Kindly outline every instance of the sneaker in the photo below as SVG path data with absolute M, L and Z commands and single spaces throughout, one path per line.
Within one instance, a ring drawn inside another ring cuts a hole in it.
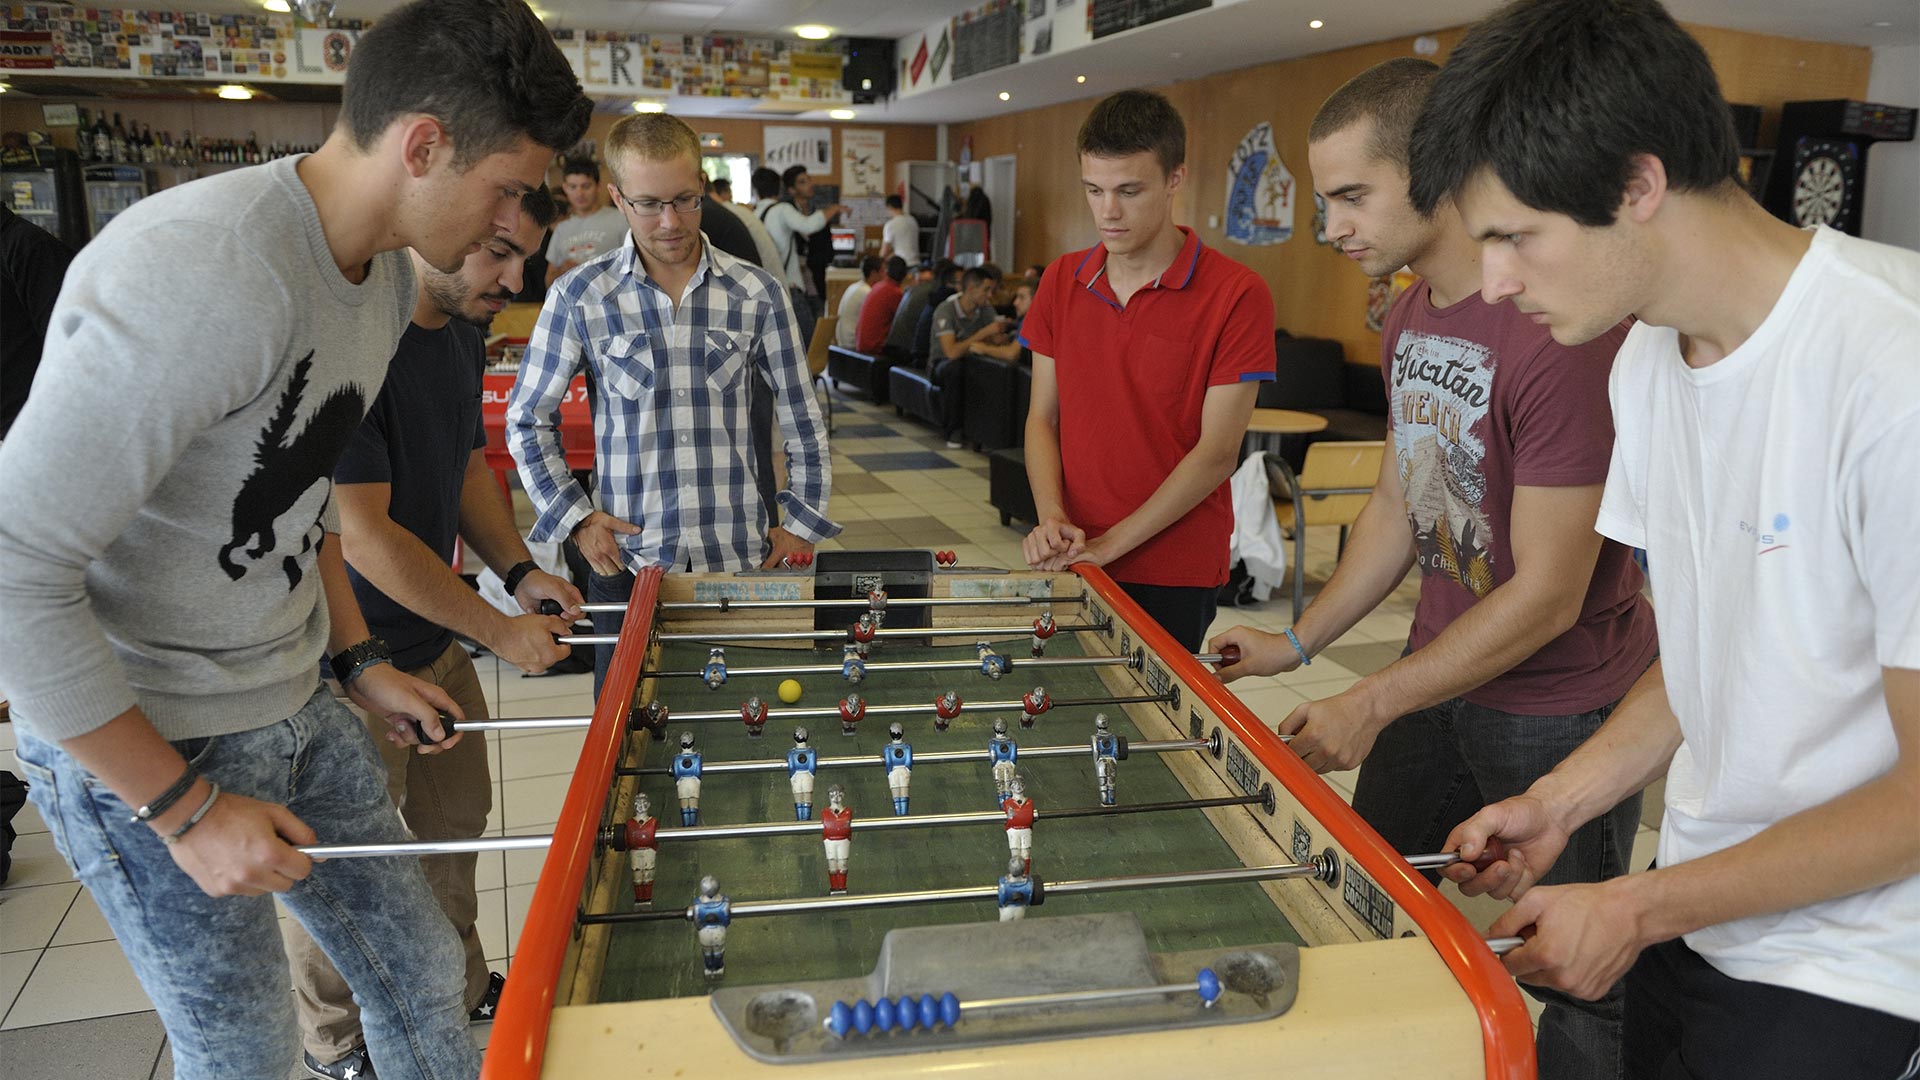
M 480 1002 L 470 1010 L 469 1017 L 470 1022 L 475 1024 L 492 1022 L 496 1017 L 499 1002 L 506 978 L 497 972 L 489 973 L 487 988 Z
M 963 448 L 963 442 L 957 438 L 948 438 L 945 443 L 946 448 L 957 450 Z
M 303 1052 L 304 1064 L 313 1077 L 329 1080 L 377 1080 L 375 1071 L 369 1059 L 367 1048 L 363 1044 L 332 1063 L 322 1064 L 310 1053 Z

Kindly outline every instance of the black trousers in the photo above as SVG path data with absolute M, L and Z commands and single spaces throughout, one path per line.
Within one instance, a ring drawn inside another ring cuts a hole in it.
M 1218 587 L 1179 587 L 1120 582 L 1120 587 L 1177 641 L 1194 653 L 1202 651 L 1207 631 L 1216 615 Z
M 1679 938 L 1644 950 L 1626 976 L 1625 1053 L 1628 1076 L 1640 1080 L 1810 1080 L 1829 1077 L 1856 1080 L 1909 1080 L 1920 1075 L 1920 1022 L 1789 988 L 1731 978 L 1706 962 Z

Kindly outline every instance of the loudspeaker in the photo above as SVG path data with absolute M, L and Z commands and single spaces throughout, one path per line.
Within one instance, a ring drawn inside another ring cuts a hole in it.
M 855 94 L 872 94 L 875 99 L 887 97 L 893 92 L 895 43 L 892 39 L 874 38 L 846 38 L 847 58 L 843 67 L 843 88 Z

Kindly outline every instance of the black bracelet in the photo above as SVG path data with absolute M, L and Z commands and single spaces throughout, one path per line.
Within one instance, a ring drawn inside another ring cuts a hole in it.
M 503 582 L 506 591 L 509 596 L 513 596 L 527 575 L 539 569 L 538 564 L 530 558 L 515 565 L 504 575 Z
M 128 823 L 132 824 L 150 820 L 167 812 L 197 781 L 199 774 L 190 762 L 179 778 L 156 798 L 137 808 Z
M 161 838 L 164 844 L 171 846 L 177 843 L 196 827 L 211 809 L 222 792 L 217 782 L 210 781 L 210 791 L 204 801 L 176 831 Z

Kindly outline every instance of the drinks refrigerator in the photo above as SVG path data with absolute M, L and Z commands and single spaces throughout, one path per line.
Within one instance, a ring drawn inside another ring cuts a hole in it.
M 85 186 L 90 235 L 96 235 L 114 217 L 148 194 L 145 171 L 140 166 L 117 164 L 96 164 L 85 167 Z
M 18 215 L 58 237 L 76 250 L 91 236 L 81 167 L 76 155 L 69 150 L 46 147 L 9 152 L 0 163 L 0 195 Z

